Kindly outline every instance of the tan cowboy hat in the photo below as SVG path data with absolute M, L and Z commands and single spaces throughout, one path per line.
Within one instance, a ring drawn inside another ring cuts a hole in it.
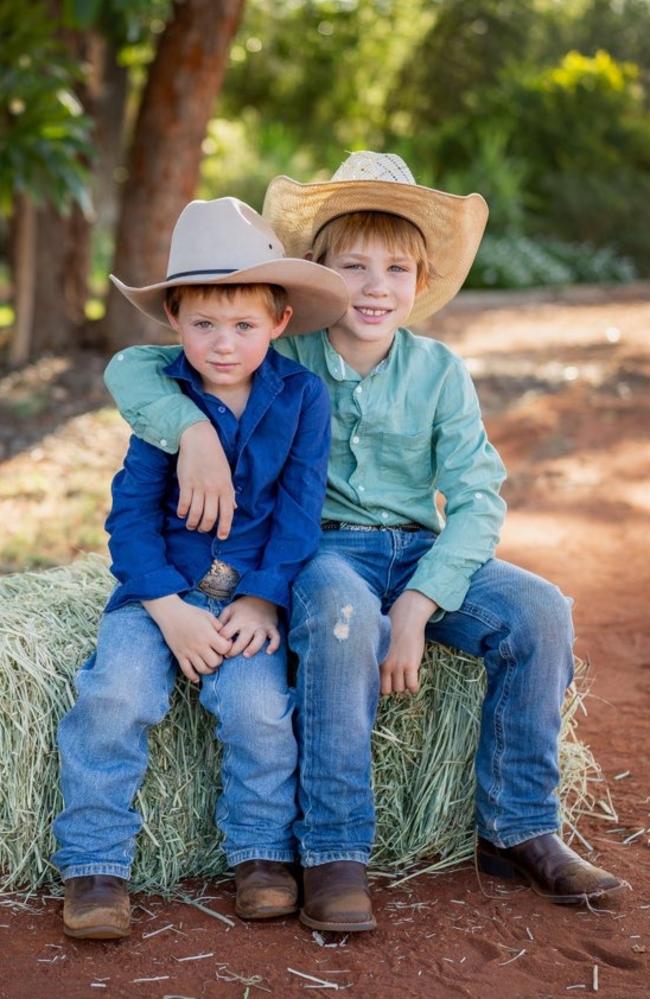
M 111 274 L 110 279 L 123 295 L 144 314 L 165 325 L 169 326 L 164 307 L 164 290 L 173 286 L 199 284 L 277 284 L 286 290 L 293 314 L 284 334 L 309 332 L 335 323 L 345 312 L 349 303 L 349 295 L 344 280 L 332 270 L 304 259 L 285 258 L 283 245 L 268 223 L 251 207 L 235 198 L 226 197 L 215 200 L 190 202 L 181 212 L 172 235 L 166 280 L 143 287 L 129 287 Z
M 301 184 L 284 175 L 274 178 L 269 185 L 262 212 L 283 241 L 288 253 L 297 257 L 309 251 L 318 232 L 331 220 L 345 214 L 361 211 L 375 211 L 398 215 L 410 221 L 422 232 L 436 276 L 418 295 L 408 321 L 412 324 L 422 321 L 450 301 L 463 284 L 477 252 L 488 217 L 488 207 L 482 196 L 476 193 L 459 196 L 418 185 L 405 162 L 396 154 L 362 151 L 352 153 L 339 167 L 328 182 Z

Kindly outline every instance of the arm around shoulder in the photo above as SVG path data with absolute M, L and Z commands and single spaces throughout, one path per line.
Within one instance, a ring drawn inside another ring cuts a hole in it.
M 181 350 L 178 346 L 142 345 L 124 349 L 112 358 L 104 373 L 105 383 L 123 417 L 130 425 L 136 435 L 150 444 L 172 454 L 178 451 L 181 436 L 187 428 L 200 421 L 205 421 L 206 417 L 190 399 L 184 395 L 176 381 L 164 373 L 165 367 L 177 358 Z

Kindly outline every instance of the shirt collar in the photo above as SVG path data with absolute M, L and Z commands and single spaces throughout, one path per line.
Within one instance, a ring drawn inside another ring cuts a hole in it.
M 329 374 L 337 381 L 361 381 L 365 377 L 384 372 L 395 363 L 395 358 L 399 350 L 398 342 L 401 338 L 401 328 L 396 331 L 395 336 L 388 353 L 367 376 L 362 376 L 350 366 L 331 344 L 326 330 L 322 330 L 320 335 L 322 340 L 325 360 Z
M 163 369 L 163 373 L 176 380 L 187 382 L 197 394 L 205 396 L 212 394 L 205 392 L 200 375 L 192 366 L 182 349 L 177 357 Z M 284 376 L 277 361 L 278 356 L 274 351 L 269 350 L 262 363 L 255 373 L 253 381 L 254 386 L 258 381 L 264 382 L 270 388 L 275 390 L 283 380 Z

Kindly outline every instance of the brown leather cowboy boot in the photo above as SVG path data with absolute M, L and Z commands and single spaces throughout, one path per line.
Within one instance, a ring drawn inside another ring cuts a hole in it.
M 376 929 L 376 922 L 373 915 L 365 864 L 351 861 L 336 861 L 304 869 L 303 875 L 304 895 L 304 904 L 299 917 L 301 922 L 311 928 L 324 931 L 345 932 L 358 932 Z
M 63 911 L 64 933 L 70 937 L 93 939 L 115 939 L 128 936 L 130 931 L 130 906 L 127 881 L 116 877 L 105 875 L 95 875 L 71 878 L 65 881 L 65 891 Z
M 626 887 L 626 882 L 587 862 L 562 842 L 557 834 L 549 833 L 528 840 L 509 848 L 500 848 L 481 838 L 478 839 L 477 858 L 479 868 L 482 872 L 507 879 L 519 877 L 526 881 L 536 893 L 554 902 L 562 904 L 576 904 L 593 900 Z
M 281 862 L 261 860 L 249 860 L 235 866 L 236 899 L 235 908 L 237 915 L 245 919 L 266 919 L 290 914 L 296 911 L 298 890 L 296 881 L 291 871 L 291 865 Z

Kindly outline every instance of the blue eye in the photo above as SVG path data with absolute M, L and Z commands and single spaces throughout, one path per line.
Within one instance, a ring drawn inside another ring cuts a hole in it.
M 236 324 L 237 330 L 241 332 L 245 332 L 253 328 L 252 324 L 245 321 L 241 321 Z
M 193 325 L 198 329 L 202 330 L 206 330 L 211 327 L 211 323 L 207 320 L 197 320 Z

